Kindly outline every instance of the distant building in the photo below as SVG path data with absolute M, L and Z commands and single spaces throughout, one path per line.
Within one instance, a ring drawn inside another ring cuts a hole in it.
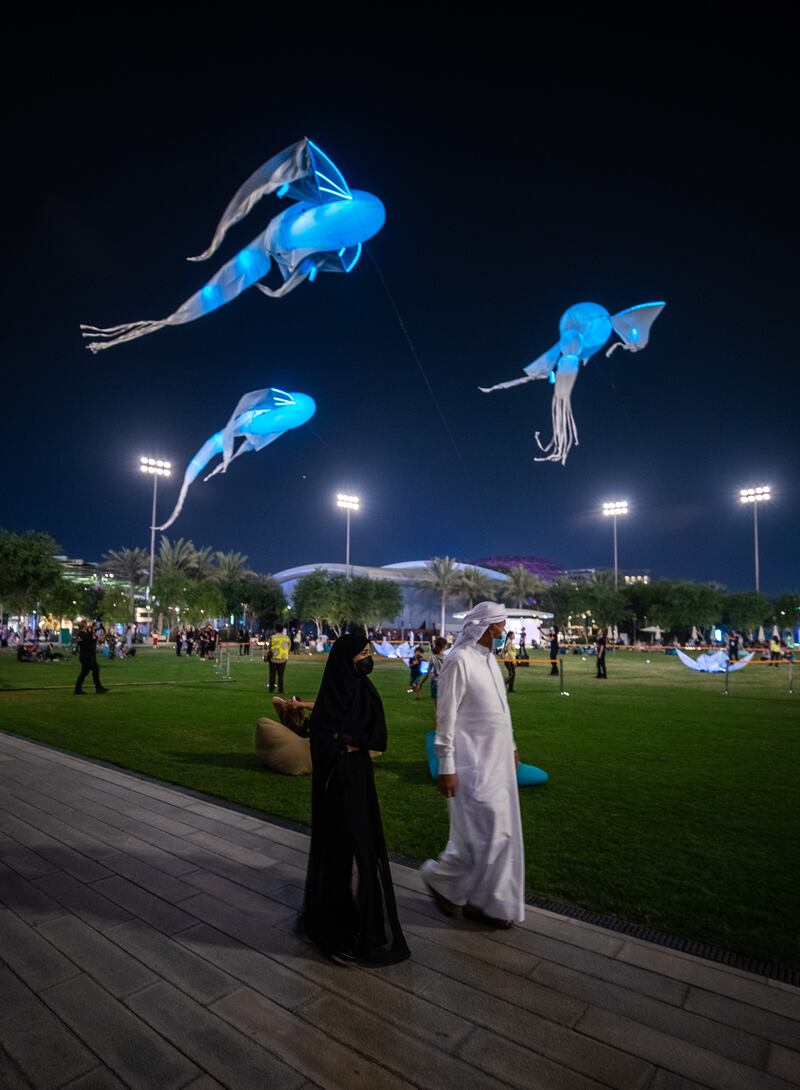
M 397 582 L 403 597 L 403 609 L 396 618 L 385 619 L 388 627 L 417 630 L 423 628 L 439 628 L 440 604 L 438 592 L 421 584 L 426 568 L 426 560 L 395 563 L 380 567 L 350 565 L 350 572 L 356 576 L 367 576 L 373 579 L 389 579 Z M 297 579 L 320 568 L 332 575 L 347 573 L 346 564 L 322 562 L 286 569 L 273 575 L 290 601 Z M 463 595 L 454 594 L 448 598 L 445 621 L 445 628 L 450 631 L 460 631 L 462 623 L 453 616 L 465 608 L 466 600 Z M 473 565 L 457 562 L 459 568 L 476 567 L 498 584 L 497 598 L 501 597 L 504 584 L 508 581 L 508 577 L 500 572 Z

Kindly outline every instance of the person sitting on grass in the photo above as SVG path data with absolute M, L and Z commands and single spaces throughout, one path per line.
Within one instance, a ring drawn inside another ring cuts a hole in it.
M 278 696 L 272 696 L 272 703 L 277 717 L 282 724 L 300 737 L 309 737 L 308 719 L 305 714 L 305 710 L 312 711 L 314 707 L 314 702 L 302 702 L 295 696 L 288 700 Z

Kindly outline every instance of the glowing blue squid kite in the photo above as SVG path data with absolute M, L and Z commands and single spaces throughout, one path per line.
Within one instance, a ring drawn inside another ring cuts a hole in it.
M 541 356 L 523 368 L 525 377 L 498 384 L 489 388 L 479 387 L 485 393 L 508 388 L 534 380 L 547 378 L 555 386 L 552 404 L 552 437 L 546 445 L 541 444 L 539 431 L 535 433 L 536 443 L 545 456 L 535 461 L 559 461 L 564 464 L 573 445 L 578 445 L 578 434 L 571 408 L 571 395 L 581 363 L 586 364 L 590 358 L 603 348 L 615 331 L 621 339 L 608 348 L 606 357 L 619 347 L 635 352 L 647 347 L 651 327 L 665 306 L 664 301 L 637 305 L 611 316 L 607 310 L 596 303 L 584 302 L 568 307 L 559 321 L 560 338 L 558 342 Z
M 242 396 L 224 429 L 211 436 L 190 461 L 186 469 L 180 494 L 170 518 L 156 529 L 164 531 L 177 519 L 182 509 L 189 487 L 216 455 L 222 454 L 222 461 L 204 480 L 208 480 L 219 472 L 226 472 L 228 465 L 242 454 L 261 450 L 289 430 L 302 426 L 312 418 L 316 411 L 316 404 L 311 396 L 301 393 L 289 393 L 273 388 L 251 391 Z M 234 452 L 235 439 L 242 437 L 243 441 Z
M 170 326 L 187 323 L 205 315 L 236 298 L 242 292 L 253 285 L 274 299 L 285 295 L 307 279 L 312 283 L 319 272 L 350 272 L 360 257 L 363 243 L 378 233 L 386 220 L 383 202 L 368 192 L 351 190 L 338 168 L 308 137 L 272 157 L 242 185 L 224 212 L 208 250 L 191 261 L 203 261 L 215 254 L 229 229 L 244 218 L 261 198 L 272 193 L 297 201 L 271 220 L 267 228 L 230 260 L 199 290 L 166 319 L 134 322 L 106 328 L 82 325 L 82 336 L 92 339 L 87 347 L 94 353 Z M 284 282 L 274 289 L 259 283 L 275 262 Z

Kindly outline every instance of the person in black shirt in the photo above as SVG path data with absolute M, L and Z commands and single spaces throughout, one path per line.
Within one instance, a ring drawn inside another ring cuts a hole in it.
M 596 641 L 597 678 L 607 679 L 606 666 L 606 653 L 607 641 L 604 629 L 599 629 Z
M 551 634 L 551 638 L 549 647 L 551 666 L 550 676 L 559 676 L 558 660 L 559 650 L 558 632 L 555 628 Z
M 74 695 L 85 695 L 82 685 L 86 677 L 91 672 L 97 695 L 105 693 L 109 690 L 101 685 L 100 676 L 96 653 L 97 639 L 93 625 L 89 622 L 82 622 L 78 637 L 78 655 L 81 666 L 81 671 L 76 681 Z

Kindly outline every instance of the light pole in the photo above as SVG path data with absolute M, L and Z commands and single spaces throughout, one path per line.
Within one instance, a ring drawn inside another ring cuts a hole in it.
M 614 585 L 616 591 L 618 588 L 618 545 L 617 522 L 618 517 L 624 515 L 628 515 L 628 505 L 627 501 L 613 501 L 603 503 L 603 515 L 606 517 L 612 517 L 613 521 L 614 570 Z
M 347 510 L 346 547 L 346 567 L 347 577 L 351 578 L 350 561 L 350 524 L 351 512 L 360 510 L 360 501 L 359 497 L 347 494 L 338 493 L 337 496 L 337 507 Z
M 159 477 L 169 477 L 171 473 L 171 462 L 142 456 L 140 460 L 140 471 L 153 476 L 153 494 L 151 524 L 150 560 L 149 571 L 149 577 L 147 591 L 147 597 L 148 607 L 152 608 L 151 603 L 154 568 L 154 558 L 156 519 L 157 486 Z
M 740 503 L 745 504 L 752 504 L 754 520 L 754 549 L 755 571 L 755 591 L 759 592 L 760 586 L 758 527 L 757 511 L 759 502 L 770 500 L 771 496 L 771 486 L 759 486 L 754 488 L 740 489 Z

